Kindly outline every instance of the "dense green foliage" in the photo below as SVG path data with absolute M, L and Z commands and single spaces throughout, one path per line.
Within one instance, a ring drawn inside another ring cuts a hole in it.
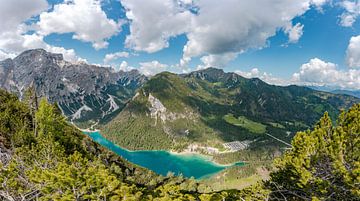
M 18 101 L 17 97 L 0 90 L 0 200 L 210 200 L 340 200 L 360 200 L 360 104 L 355 105 L 347 111 L 343 111 L 339 116 L 335 125 L 327 113 L 320 120 L 313 129 L 297 133 L 292 141 L 292 148 L 275 162 L 275 171 L 271 173 L 269 180 L 251 186 L 242 190 L 232 190 L 213 192 L 205 185 L 190 179 L 170 175 L 166 177 L 158 176 L 152 172 L 125 162 L 120 158 L 100 147 L 67 122 L 60 112 L 56 105 L 52 105 L 43 100 L 38 104 L 35 96 L 25 97 L 23 102 Z M 259 163 L 263 166 L 269 166 L 262 161 L 268 161 L 275 157 L 270 151 L 267 155 L 260 151 L 249 150 L 241 152 L 229 153 L 227 157 L 218 156 L 217 161 L 230 162 L 240 157 L 252 162 L 247 167 Z M 255 169 L 246 167 L 238 177 L 251 175 Z M 235 178 L 236 170 L 230 170 Z
M 348 112 L 342 112 L 337 121 L 336 126 L 333 126 L 332 122 L 327 113 L 324 115 L 312 131 L 300 132 L 295 136 L 292 142 L 292 149 L 284 154 L 285 155 L 275 163 L 278 170 L 271 175 L 271 179 L 268 185 L 273 191 L 270 197 L 277 198 L 286 197 L 292 200 L 323 200 L 327 199 L 334 200 L 360 200 L 360 103 L 353 106 Z
M 138 90 L 138 95 L 129 102 L 118 116 L 108 124 L 101 128 L 104 135 L 118 144 L 129 149 L 173 149 L 180 150 L 193 142 L 207 146 L 217 146 L 224 142 L 239 140 L 255 140 L 265 143 L 259 144 L 253 143 L 252 146 L 267 146 L 271 147 L 280 145 L 277 141 L 267 136 L 263 136 L 262 133 L 268 133 L 289 143 L 295 132 L 302 129 L 307 129 L 319 119 L 326 110 L 333 119 L 340 109 L 349 107 L 360 100 L 349 96 L 336 95 L 328 93 L 315 91 L 308 88 L 295 86 L 283 87 L 269 85 L 258 79 L 246 79 L 234 73 L 226 73 L 218 69 L 210 68 L 184 75 L 178 75 L 167 72 L 161 73 L 153 77 Z M 158 119 L 151 115 L 151 105 L 149 101 L 150 94 L 159 100 L 167 110 L 161 114 L 167 118 L 163 121 L 158 113 Z M 227 115 L 233 114 L 234 119 Z
M 158 176 L 147 170 L 132 165 L 100 147 L 75 128 L 68 124 L 55 105 L 51 105 L 42 99 L 35 112 L 31 113 L 27 102 L 19 102 L 15 96 L 0 90 L 0 149 L 0 200 L 7 200 L 139 200 L 196 200 L 225 199 L 236 200 L 237 192 L 229 192 L 202 194 L 198 191 L 199 185 L 194 180 L 171 176 L 166 177 Z
M 217 148 L 220 152 L 226 151 L 223 143 L 233 141 L 245 141 L 250 144 L 247 150 L 236 152 L 232 154 L 225 153 L 219 154 L 203 151 L 207 149 L 196 149 L 198 153 L 214 155 L 215 160 L 221 163 L 235 162 L 245 160 L 250 162 L 246 167 L 246 171 L 242 169 L 227 170 L 218 177 L 218 182 L 228 178 L 238 178 L 239 184 L 244 177 L 258 176 L 259 169 L 266 169 L 271 163 L 271 158 L 283 152 L 289 146 L 281 141 L 289 143 L 297 131 L 308 129 L 327 111 L 331 117 L 335 119 L 341 109 L 350 107 L 353 103 L 360 102 L 357 98 L 316 91 L 305 87 L 292 86 L 284 87 L 269 85 L 258 79 L 246 79 L 234 73 L 226 73 L 218 69 L 209 68 L 204 70 L 182 75 L 178 75 L 167 72 L 161 73 L 153 77 L 138 90 L 136 96 L 130 101 L 116 118 L 106 125 L 100 128 L 103 135 L 116 144 L 132 150 L 157 150 L 161 149 L 179 151 L 193 146 Z M 155 114 L 150 100 L 152 96 L 158 99 L 166 109 Z M 244 157 L 244 153 L 254 153 L 249 157 Z

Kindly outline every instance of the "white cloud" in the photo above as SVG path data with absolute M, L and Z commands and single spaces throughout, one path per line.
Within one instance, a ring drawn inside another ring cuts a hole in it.
M 38 15 L 41 11 L 47 10 L 48 6 L 46 0 L 36 0 L 32 1 L 24 0 L 14 0 L 12 1 L 0 0 L 0 38 L 0 49 L 8 54 L 13 54 L 23 50 L 25 46 L 31 46 L 37 42 L 36 38 L 31 35 L 24 36 L 23 34 L 28 30 L 28 26 L 24 23 L 33 17 Z
M 275 35 L 277 30 L 281 29 L 285 30 L 296 16 L 301 16 L 313 5 L 320 6 L 327 1 L 314 1 L 304 0 L 282 1 L 271 0 L 249 1 L 226 0 L 220 4 L 215 0 L 200 0 L 195 2 L 199 9 L 199 13 L 192 20 L 192 27 L 191 31 L 187 33 L 188 41 L 184 48 L 184 61 L 188 61 L 192 57 L 203 55 L 220 55 L 226 53 L 231 53 L 238 54 L 246 51 L 249 49 L 257 49 L 265 47 L 268 45 L 267 41 L 269 37 Z M 298 24 L 288 30 L 290 42 L 295 42 L 302 36 L 302 25 Z
M 168 40 L 173 37 L 186 32 L 189 28 L 192 15 L 190 11 L 184 9 L 175 0 L 154 0 L 150 1 L 136 0 L 121 0 L 122 5 L 126 8 L 126 17 L 130 20 L 130 35 L 127 36 L 126 41 L 126 46 L 138 51 L 145 51 L 150 53 L 158 51 L 169 46 Z M 192 3 L 188 0 L 182 2 L 185 4 Z
M 223 67 L 230 61 L 236 58 L 237 54 L 235 53 L 224 53 L 226 54 L 216 55 L 209 55 L 201 57 L 200 60 L 202 61 L 203 65 L 200 65 L 196 68 L 199 69 L 204 69 L 210 67 Z
M 130 71 L 136 68 L 129 66 L 127 62 L 126 61 L 122 61 L 122 62 L 119 67 L 120 72 L 121 71 L 125 71 L 124 72 Z
M 65 60 L 73 62 L 77 61 L 81 61 L 85 60 L 79 57 L 78 57 L 73 49 L 66 49 L 62 47 L 53 46 L 48 44 L 43 41 L 43 36 L 37 35 L 36 33 L 25 35 L 21 33 L 21 30 L 17 30 L 19 31 L 12 33 L 8 32 L 1 34 L 0 35 L 0 50 L 4 50 L 8 53 L 6 54 L 14 55 L 18 54 L 23 51 L 26 50 L 31 49 L 42 48 L 50 52 L 63 54 Z
M 63 55 L 64 59 L 64 60 L 72 62 L 87 62 L 87 60 L 80 57 L 76 55 L 75 50 L 73 49 L 66 49 L 62 47 L 50 46 L 52 45 L 45 44 L 44 49 L 47 51 L 54 53 L 59 53 Z
M 328 0 L 294 0 L 290 1 L 268 0 L 250 1 L 228 0 L 224 0 L 220 3 L 216 0 L 200 0 L 196 1 L 188 0 L 155 0 L 151 1 L 133 0 L 121 0 L 122 5 L 126 8 L 126 15 L 130 22 L 130 35 L 127 36 L 126 42 L 126 46 L 138 51 L 155 52 L 160 50 L 169 46 L 169 39 L 180 34 L 186 34 L 188 40 L 183 49 L 183 57 L 180 62 L 180 66 L 186 67 L 192 57 L 205 56 L 202 60 L 206 62 L 210 60 L 214 63 L 221 63 L 225 55 L 233 54 L 234 55 L 241 53 L 249 49 L 256 49 L 266 47 L 268 38 L 276 34 L 278 29 L 287 30 L 290 42 L 297 42 L 302 35 L 303 25 L 297 24 L 293 27 L 289 25 L 295 17 L 303 15 L 313 5 L 320 8 Z M 196 10 L 196 14 L 189 11 L 190 8 Z M 218 58 L 221 61 L 213 61 Z M 201 65 L 206 67 L 207 63 Z
M 107 54 L 106 53 L 104 60 L 102 61 L 106 64 L 110 63 L 110 62 L 119 58 L 127 58 L 129 57 L 129 53 L 127 52 L 121 51 L 123 52 L 118 52 Z
M 246 78 L 258 78 L 266 82 L 266 83 L 283 86 L 291 84 L 291 82 L 292 81 L 279 78 L 276 77 L 271 74 L 266 72 L 261 72 L 258 68 L 254 68 L 249 71 L 243 71 L 239 70 L 234 72 Z
M 300 39 L 303 34 L 303 31 L 304 25 L 303 25 L 299 23 L 298 23 L 294 26 L 291 25 L 291 24 L 285 28 L 285 33 L 288 34 L 289 39 L 289 43 L 297 43 L 299 39 Z
M 6 53 L 8 52 L 2 51 L 0 48 L 0 61 L 4 60 L 8 58 L 12 58 L 16 57 L 16 54 L 10 53 Z
M 332 1 L 330 0 L 312 0 L 311 3 L 317 7 L 319 8 L 325 4 L 326 3 Z
M 359 36 L 355 36 L 350 39 L 346 54 L 346 60 L 349 67 L 360 67 L 360 34 Z
M 58 53 L 62 53 L 65 59 L 69 61 L 77 61 L 84 60 L 76 56 L 74 49 L 67 49 L 60 47 L 52 46 L 44 42 L 43 38 L 44 37 L 36 33 L 26 34 L 30 29 L 31 25 L 27 25 L 24 23 L 32 19 L 32 17 L 38 16 L 42 12 L 48 10 L 48 3 L 44 0 L 34 0 L 30 1 L 26 0 L 11 0 L 13 1 L 0 0 L 0 20 L 0 59 L 10 58 L 14 57 L 21 52 L 28 49 L 41 48 L 51 52 Z
M 94 48 L 97 49 L 105 48 L 109 45 L 106 40 L 120 32 L 123 21 L 117 22 L 111 19 L 107 18 L 106 14 L 101 7 L 100 0 L 75 0 L 71 1 L 66 1 L 63 3 L 55 5 L 53 11 L 40 13 L 40 20 L 37 24 L 38 28 L 37 32 L 42 35 L 48 35 L 52 33 L 57 33 L 61 34 L 66 33 L 74 33 L 73 38 L 79 40 L 92 43 Z
M 151 76 L 157 74 L 166 70 L 168 66 L 168 65 L 160 63 L 159 61 L 153 60 L 155 61 L 147 62 L 140 63 L 140 66 L 139 71 L 145 75 L 147 76 Z
M 360 3 L 358 0 L 354 1 L 344 0 L 346 1 L 344 1 L 340 3 L 341 5 L 345 10 L 345 11 L 340 17 L 341 21 L 340 22 L 341 25 L 345 27 L 351 27 L 356 20 L 357 18 L 360 14 Z
M 309 61 L 309 62 L 302 65 L 299 72 L 293 75 L 293 82 L 300 84 L 308 85 L 327 86 L 331 86 L 343 88 L 348 89 L 360 89 L 360 70 L 351 69 L 347 71 L 339 70 L 337 69 L 337 65 L 333 63 L 329 62 L 322 61 L 321 59 L 315 58 Z
M 20 24 L 32 17 L 36 16 L 41 12 L 48 9 L 48 5 L 46 0 L 30 0 L 32 1 L 26 0 L 0 0 L 0 20 L 1 18 L 0 25 L 0 33 L 2 32 L 9 31 L 13 31 L 17 30 L 19 24 Z
M 324 61 L 318 58 L 312 58 L 309 62 L 304 64 L 300 67 L 299 72 L 293 74 L 293 76 L 289 79 L 284 79 L 276 77 L 269 73 L 261 72 L 258 68 L 254 68 L 249 71 L 243 71 L 239 70 L 234 72 L 246 78 L 259 78 L 264 81 L 270 84 L 280 85 L 283 86 L 292 84 L 310 86 L 325 86 L 333 88 L 356 90 L 360 90 L 360 70 L 355 69 L 343 70 L 339 70 L 336 64 L 329 62 Z

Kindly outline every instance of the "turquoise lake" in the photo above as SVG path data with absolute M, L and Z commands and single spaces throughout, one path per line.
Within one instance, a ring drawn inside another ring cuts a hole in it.
M 219 165 L 211 161 L 207 158 L 201 155 L 197 154 L 181 155 L 173 154 L 169 152 L 165 151 L 130 151 L 121 147 L 116 145 L 105 138 L 98 132 L 84 132 L 89 136 L 95 141 L 101 145 L 121 156 L 130 162 L 149 169 L 157 173 L 165 176 L 168 172 L 172 172 L 176 175 L 181 174 L 186 177 L 194 177 L 195 179 L 199 179 L 208 177 L 226 168 L 233 166 L 233 165 L 226 166 Z M 240 166 L 244 164 L 240 162 L 233 164 Z

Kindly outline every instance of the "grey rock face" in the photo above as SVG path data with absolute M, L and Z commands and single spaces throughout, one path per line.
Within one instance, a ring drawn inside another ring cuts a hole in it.
M 57 102 L 61 108 L 64 114 L 74 121 L 85 121 L 92 120 L 97 121 L 101 119 L 105 119 L 123 108 L 124 104 L 134 95 L 136 89 L 140 87 L 147 79 L 146 77 L 135 70 L 128 72 L 121 71 L 117 72 L 110 68 L 96 66 L 83 63 L 71 63 L 64 60 L 62 55 L 50 53 L 42 49 L 27 50 L 13 59 L 8 59 L 0 62 L 0 87 L 15 93 L 21 98 L 26 89 L 33 84 L 36 88 L 38 97 L 45 97 L 51 102 Z

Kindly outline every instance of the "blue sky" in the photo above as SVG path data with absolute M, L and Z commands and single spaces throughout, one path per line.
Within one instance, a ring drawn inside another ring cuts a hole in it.
M 298 70 L 300 66 L 315 57 L 338 64 L 339 68 L 346 69 L 347 65 L 345 59 L 345 54 L 351 37 L 360 34 L 360 23 L 356 22 L 352 27 L 343 27 L 339 25 L 339 17 L 344 11 L 342 7 L 326 5 L 321 12 L 314 7 L 301 16 L 294 19 L 294 23 L 301 22 L 304 26 L 304 33 L 300 40 L 295 44 L 290 44 L 286 45 L 288 40 L 287 36 L 280 29 L 276 35 L 268 39 L 269 45 L 263 49 L 259 50 L 249 50 L 245 53 L 241 54 L 234 60 L 224 66 L 225 70 L 229 71 L 244 70 L 250 70 L 255 67 L 263 71 L 269 72 L 276 76 L 283 77 L 289 77 Z M 110 38 L 108 48 L 99 50 L 92 48 L 91 43 L 84 43 L 80 41 L 72 39 L 72 34 L 51 34 L 44 39 L 50 44 L 75 49 L 79 56 L 86 59 L 91 63 L 102 64 L 106 54 L 122 51 L 133 51 L 123 46 L 126 37 L 129 33 L 129 24 L 125 24 L 121 33 Z M 131 66 L 137 66 L 141 62 L 146 62 L 154 60 L 170 65 L 176 65 L 182 56 L 182 49 L 187 40 L 185 34 L 170 39 L 170 45 L 169 47 L 154 53 L 137 52 L 138 56 L 132 56 L 129 58 L 119 58 L 112 62 L 118 65 L 124 60 L 128 62 Z M 112 0 L 102 6 L 108 17 L 115 20 L 122 18 L 126 18 L 124 10 L 120 2 Z M 190 63 L 190 68 L 195 69 L 201 63 L 198 56 L 194 61 Z M 52 4 L 60 1 L 49 1 Z
M 258 77 L 272 84 L 287 84 L 332 85 L 337 88 L 360 89 L 360 23 L 357 19 L 360 14 L 360 4 L 358 0 L 335 1 L 329 0 L 305 0 L 283 1 L 261 0 L 257 2 L 241 0 L 224 0 L 221 5 L 215 0 L 151 0 L 147 1 L 137 0 L 58 0 L 35 0 L 33 5 L 26 4 L 24 0 L 13 0 L 3 5 L 7 10 L 23 8 L 28 14 L 21 15 L 16 13 L 0 16 L 4 19 L 14 20 L 15 26 L 4 23 L 0 25 L 5 31 L 0 32 L 0 55 L 12 57 L 25 49 L 34 48 L 44 48 L 50 51 L 62 53 L 71 60 L 86 59 L 87 62 L 119 69 L 121 64 L 123 70 L 137 68 L 148 76 L 165 70 L 177 72 L 184 72 L 213 66 L 238 73 L 246 77 Z M 21 33 L 9 37 L 10 31 Z M 22 31 L 24 22 L 27 26 L 26 31 Z M 2 43 L 1 38 L 10 37 Z M 109 55 L 110 60 L 103 60 Z M 116 56 L 110 54 L 121 53 Z

